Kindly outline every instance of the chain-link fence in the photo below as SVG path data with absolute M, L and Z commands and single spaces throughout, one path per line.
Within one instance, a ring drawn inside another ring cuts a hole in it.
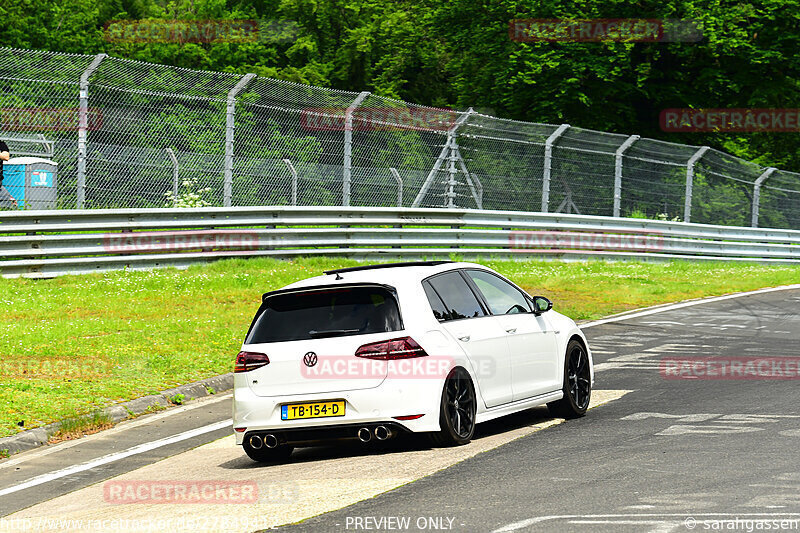
M 451 207 L 558 212 L 800 229 L 800 174 L 765 168 L 717 150 L 571 127 L 501 119 L 471 111 L 437 109 L 371 95 L 307 86 L 257 76 L 190 70 L 104 56 L 78 55 L 0 48 L 0 135 L 10 146 L 12 155 L 37 155 L 58 162 L 57 208 L 166 207 L 176 205 L 250 206 L 259 205 L 327 205 Z

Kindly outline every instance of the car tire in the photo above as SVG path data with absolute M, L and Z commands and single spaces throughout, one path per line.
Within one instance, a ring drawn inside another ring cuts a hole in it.
M 294 448 L 292 446 L 282 445 L 272 449 L 265 447 L 258 449 L 253 448 L 246 439 L 242 446 L 246 454 L 254 461 L 262 463 L 280 463 L 288 460 Z
M 441 431 L 431 434 L 431 440 L 435 446 L 446 447 L 468 444 L 474 435 L 477 406 L 475 391 L 472 381 L 467 371 L 457 366 L 450 372 L 445 380 L 440 401 L 440 423 Z
M 588 354 L 583 344 L 576 339 L 572 339 L 568 344 L 565 356 L 563 384 L 563 398 L 557 401 L 548 403 L 547 405 L 551 415 L 555 417 L 569 419 L 578 418 L 584 416 L 588 408 L 591 396 L 591 377 Z

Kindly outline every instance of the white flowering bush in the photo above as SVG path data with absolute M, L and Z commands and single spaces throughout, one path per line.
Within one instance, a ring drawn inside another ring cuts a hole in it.
M 671 219 L 667 213 L 658 213 L 654 216 L 648 216 L 646 212 L 638 208 L 633 210 L 629 216 L 630 218 L 645 219 L 651 219 L 658 220 L 675 222 L 679 222 L 682 220 L 680 216 L 674 216 Z
M 177 196 L 174 195 L 173 191 L 169 191 L 165 193 L 167 200 L 166 207 L 191 208 L 210 206 L 210 202 L 206 201 L 203 196 L 211 191 L 211 187 L 202 188 L 198 188 L 198 183 L 196 178 L 183 180 Z

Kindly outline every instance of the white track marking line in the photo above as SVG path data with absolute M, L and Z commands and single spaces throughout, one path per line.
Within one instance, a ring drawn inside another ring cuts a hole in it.
M 655 309 L 652 309 L 609 318 L 596 320 L 585 324 L 579 325 L 580 329 L 592 327 L 604 324 L 627 320 L 688 307 L 732 299 L 741 297 L 785 290 L 800 289 L 800 284 L 768 288 L 716 297 L 702 299 L 659 307 Z
M 24 482 L 5 489 L 0 490 L 0 496 L 3 496 L 81 472 L 168 445 L 232 426 L 232 418 L 151 442 L 141 444 L 120 452 L 109 454 L 93 460 L 32 478 Z

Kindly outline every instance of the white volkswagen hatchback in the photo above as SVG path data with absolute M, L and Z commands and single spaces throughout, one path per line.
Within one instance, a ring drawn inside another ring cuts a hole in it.
M 473 263 L 438 261 L 373 265 L 335 270 L 265 294 L 235 363 L 233 428 L 238 442 L 253 460 L 267 462 L 287 458 L 294 448 L 339 439 L 386 440 L 404 432 L 429 432 L 437 445 L 459 445 L 471 441 L 476 424 L 546 403 L 555 416 L 570 418 L 584 415 L 588 406 L 594 377 L 591 355 L 586 338 L 572 320 L 551 310 L 552 303 L 544 297 L 532 297 L 493 270 Z

